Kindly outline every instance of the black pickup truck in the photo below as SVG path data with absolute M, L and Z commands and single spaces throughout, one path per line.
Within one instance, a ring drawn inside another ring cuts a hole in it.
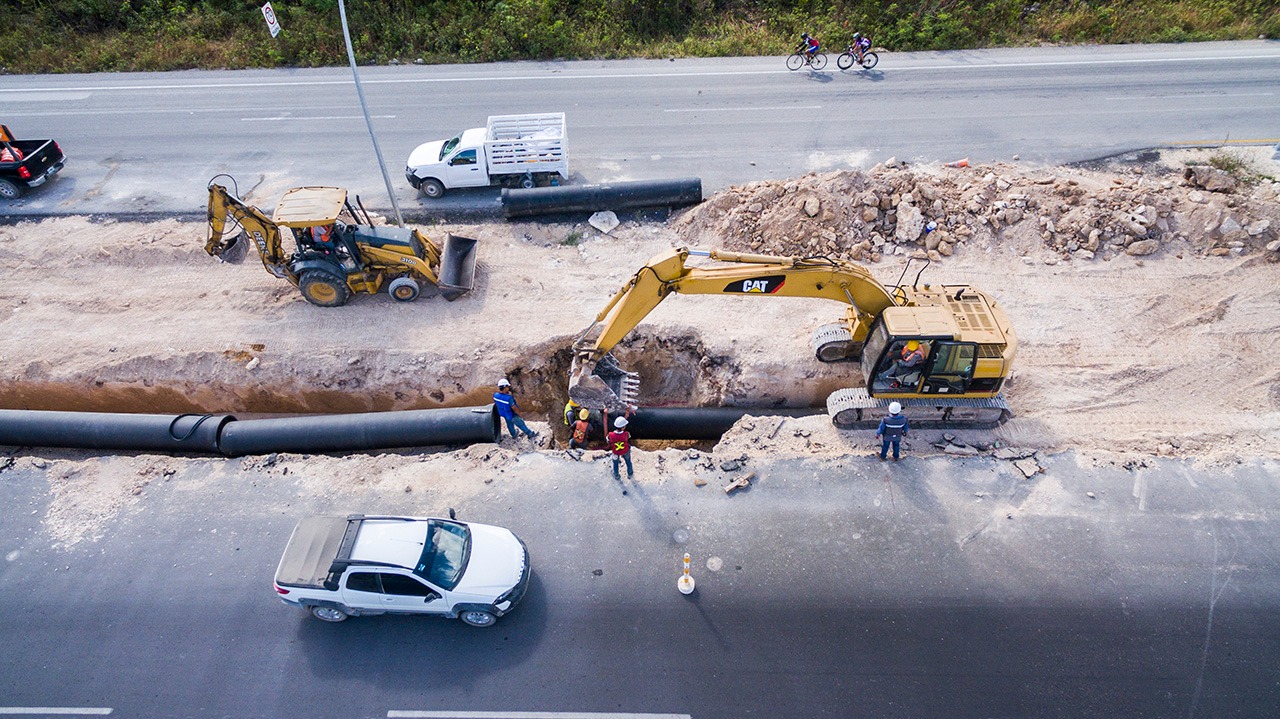
M 57 142 L 50 140 L 16 140 L 6 125 L 0 125 L 0 199 L 15 199 L 21 196 L 27 188 L 33 188 L 43 184 L 63 168 L 65 161 L 63 153 Z

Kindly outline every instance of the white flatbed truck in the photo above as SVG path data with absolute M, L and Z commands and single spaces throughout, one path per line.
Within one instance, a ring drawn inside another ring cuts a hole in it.
M 468 129 L 447 140 L 436 140 L 419 145 L 409 156 L 405 171 L 408 182 L 428 198 L 440 198 L 447 189 L 496 186 L 529 188 L 561 182 L 569 177 L 564 113 L 535 114 L 489 116 L 486 127 Z

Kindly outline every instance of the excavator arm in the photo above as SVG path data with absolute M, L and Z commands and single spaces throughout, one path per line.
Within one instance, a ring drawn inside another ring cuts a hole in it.
M 569 395 L 580 404 L 616 409 L 629 403 L 627 386 L 636 382 L 635 376 L 622 370 L 608 353 L 661 302 L 672 293 L 695 294 L 825 298 L 848 305 L 848 323 L 853 342 L 862 342 L 874 321 L 885 309 L 896 304 L 892 294 L 861 266 L 824 257 L 782 257 L 680 248 L 656 257 L 638 271 L 618 290 L 575 344 Z M 685 261 L 691 256 L 704 256 L 728 265 L 689 268 Z
M 283 250 L 280 228 L 260 210 L 239 200 L 222 185 L 212 182 L 208 185 L 208 222 L 209 234 L 205 247 L 206 253 L 225 262 L 236 263 L 242 261 L 247 250 L 245 242 L 247 238 L 251 240 L 258 251 L 265 268 L 274 276 L 290 280 L 296 285 L 297 279 L 289 268 L 288 259 Z M 227 238 L 227 232 L 238 227 L 243 230 Z

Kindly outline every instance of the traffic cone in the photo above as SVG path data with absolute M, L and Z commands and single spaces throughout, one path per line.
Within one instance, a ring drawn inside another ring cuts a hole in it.
M 965 168 L 969 167 L 969 158 L 967 157 L 960 160 L 944 164 L 945 167 L 960 168 Z

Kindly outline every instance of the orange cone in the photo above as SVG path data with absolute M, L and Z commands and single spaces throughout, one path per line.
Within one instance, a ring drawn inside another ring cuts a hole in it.
M 960 168 L 965 168 L 969 167 L 969 158 L 967 157 L 960 160 L 953 162 L 947 163 L 943 166 L 947 167 Z

